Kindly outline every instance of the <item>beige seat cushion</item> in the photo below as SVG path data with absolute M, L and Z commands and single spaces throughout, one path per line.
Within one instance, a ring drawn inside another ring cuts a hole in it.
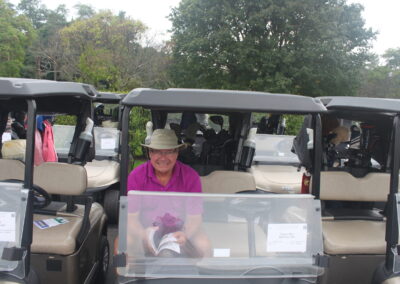
M 274 165 L 253 165 L 250 170 L 250 171 L 254 176 L 257 188 L 261 189 L 265 191 L 277 193 L 300 193 L 301 187 L 302 178 L 304 170 L 300 171 L 297 170 L 297 167 L 292 166 Z
M 252 174 L 246 172 L 228 171 L 214 171 L 208 175 L 201 177 L 202 189 L 204 193 L 211 193 L 230 194 L 235 193 L 239 191 L 250 190 L 255 190 L 256 186 L 254 178 Z
M 385 222 L 357 220 L 343 221 L 323 221 L 322 225 L 323 229 L 324 249 L 325 253 L 332 254 L 384 254 L 386 249 L 385 234 Z
M 384 284 L 400 284 L 400 276 L 396 276 L 398 277 L 393 277 L 388 279 L 381 283 Z
M 37 226 L 33 225 L 33 238 L 31 248 L 32 253 L 43 253 L 65 255 L 69 255 L 75 252 L 76 246 L 76 238 L 81 228 L 83 219 L 84 209 L 84 205 L 77 205 L 78 207 L 72 214 L 60 212 L 57 216 L 62 217 L 68 220 L 68 223 L 45 229 L 39 229 Z M 90 224 L 95 224 L 101 217 L 104 213 L 103 207 L 97 203 L 93 203 L 89 217 L 90 221 Z M 34 220 L 43 220 L 53 218 L 52 216 L 48 215 L 34 214 Z
M 359 201 L 379 201 L 383 202 L 387 200 L 387 196 L 389 192 L 390 177 L 390 173 L 368 173 L 365 177 L 359 178 L 354 177 L 350 173 L 342 171 L 322 171 L 320 179 L 320 199 L 325 200 Z
M 50 194 L 78 195 L 80 195 L 84 193 L 87 187 L 87 174 L 85 168 L 82 166 L 63 163 L 47 162 L 35 167 L 34 172 L 34 184 L 40 186 Z
M 85 168 L 81 166 L 62 163 L 42 163 L 42 164 L 34 168 L 34 184 L 39 186 L 46 190 L 50 194 L 55 194 L 78 195 L 85 193 L 87 182 L 87 176 Z M 14 179 L 23 180 L 24 178 L 25 165 L 21 161 L 17 160 L 0 159 L 0 180 Z
M 230 257 L 249 257 L 248 232 L 247 223 L 204 223 L 203 226 L 205 233 L 209 238 L 213 249 L 230 249 Z M 256 255 L 259 256 L 266 256 L 266 235 L 259 226 L 255 224 Z
M 26 140 L 24 139 L 17 139 L 15 140 L 5 141 L 2 146 L 1 149 L 1 153 L 3 158 L 6 159 L 11 159 L 25 161 L 26 144 Z
M 0 180 L 4 180 L 13 179 L 22 180 L 24 179 L 24 175 L 25 167 L 24 163 L 18 160 L 17 160 L 0 159 Z
M 92 162 L 88 162 L 85 166 L 87 173 L 88 182 L 87 187 L 90 188 L 98 188 L 107 187 L 118 182 L 119 182 L 119 170 L 120 166 L 118 162 L 110 160 L 93 160 Z

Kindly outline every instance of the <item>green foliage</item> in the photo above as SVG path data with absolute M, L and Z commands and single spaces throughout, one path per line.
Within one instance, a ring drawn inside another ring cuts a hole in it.
M 146 28 L 143 24 L 128 17 L 122 17 L 113 15 L 110 11 L 102 11 L 92 16 L 88 15 L 72 22 L 70 26 L 63 28 L 60 32 L 63 43 L 64 53 L 68 55 L 70 59 L 66 65 L 66 69 L 70 70 L 71 75 L 81 81 L 89 82 L 96 86 L 104 85 L 107 89 L 123 91 L 129 90 L 141 86 L 140 65 L 142 58 L 138 58 L 138 53 L 141 48 L 139 42 L 145 32 Z
M 386 62 L 383 66 L 377 65 L 372 65 L 369 69 L 364 70 L 363 75 L 363 81 L 358 92 L 358 96 L 377 97 L 396 98 L 400 98 L 400 48 L 396 49 L 391 49 L 387 50 L 383 56 Z
M 129 91 L 134 88 L 141 87 L 153 87 L 164 88 L 169 86 L 169 80 L 165 71 L 169 61 L 169 56 L 163 47 L 151 46 L 151 43 L 144 45 L 147 28 L 140 22 L 129 17 L 122 10 L 117 16 L 108 10 L 97 12 L 92 6 L 84 4 L 78 4 L 73 7 L 77 10 L 78 17 L 70 22 L 67 19 L 68 12 L 65 5 L 61 5 L 53 10 L 48 9 L 38 0 L 21 0 L 16 10 L 9 4 L 9 11 L 15 15 L 17 11 L 26 17 L 26 23 L 31 25 L 31 29 L 34 28 L 38 35 L 35 41 L 32 41 L 19 52 L 20 45 L 12 46 L 2 54 L 9 59 L 0 68 L 7 70 L 6 76 L 21 76 L 29 78 L 39 78 L 66 81 L 76 81 L 90 83 L 96 87 L 112 91 Z M 10 42 L 17 36 L 4 25 L 6 35 L 1 39 L 10 37 Z M 12 51 L 14 58 L 18 56 L 18 60 L 11 60 L 9 55 Z M 2 17 L 7 24 L 14 23 L 6 18 Z M 2 31 L 0 27 L 0 36 Z
M 99 48 L 96 49 L 88 47 L 85 51 L 81 53 L 79 60 L 78 67 L 81 72 L 81 76 L 79 79 L 79 81 L 95 85 L 100 81 L 115 82 L 117 75 L 117 67 L 113 65 L 112 58 L 112 54 L 107 50 Z
M 55 124 L 62 125 L 76 125 L 77 118 L 75 117 L 77 116 L 69 115 L 58 115 L 60 116 L 56 116 L 55 120 Z
M 81 4 L 77 4 L 73 7 L 76 9 L 77 9 L 78 19 L 87 19 L 95 15 L 96 12 L 95 11 L 93 7 L 89 5 Z
M 19 77 L 23 68 L 23 64 L 25 59 L 26 51 L 28 47 L 36 35 L 34 29 L 25 16 L 18 16 L 9 4 L 3 0 L 0 0 L 0 76 L 11 77 Z
M 48 11 L 44 5 L 40 3 L 42 1 L 38 0 L 21 0 L 17 7 L 19 11 L 21 11 L 27 18 L 31 20 L 31 22 L 36 29 L 39 29 L 46 21 L 47 13 Z
M 65 5 L 59 5 L 56 9 L 52 10 L 47 9 L 45 5 L 41 4 L 40 0 L 22 0 L 17 7 L 18 11 L 26 16 L 30 21 L 38 34 L 38 36 L 27 51 L 27 55 L 25 61 L 22 76 L 30 78 L 32 77 L 57 80 L 60 73 L 58 69 L 63 63 L 63 54 L 60 45 L 60 40 L 57 32 L 63 27 L 67 25 L 67 10 Z
M 304 116 L 298 115 L 285 115 L 286 123 L 286 129 L 285 134 L 288 135 L 297 135 L 300 130 L 304 120 Z
M 143 157 L 144 155 L 142 147 L 143 146 L 139 145 L 144 143 L 146 135 L 145 127 L 147 122 L 151 120 L 149 110 L 144 109 L 140 107 L 136 107 L 131 110 L 130 119 L 130 146 L 131 152 L 134 157 Z
M 135 168 L 140 165 L 146 162 L 146 160 L 142 159 L 136 159 L 134 162 L 133 168 Z
M 304 115 L 284 115 L 285 120 L 286 124 L 285 135 L 297 135 L 302 125 L 304 119 Z M 253 113 L 253 117 L 252 119 L 253 123 L 258 123 L 261 119 L 261 118 L 265 116 L 267 117 L 270 115 L 266 113 Z
M 254 1 L 235 0 L 231 1 L 207 0 L 183 0 L 170 16 L 173 24 L 173 35 L 172 39 L 173 63 L 170 70 L 171 76 L 176 84 L 181 87 L 188 87 L 226 89 L 245 89 L 275 92 L 286 92 L 311 96 L 332 95 L 349 95 L 354 93 L 359 81 L 359 73 L 368 57 L 369 42 L 374 36 L 373 32 L 364 28 L 364 22 L 361 16 L 362 7 L 357 4 L 348 5 L 342 0 L 321 1 L 317 0 L 298 1 L 294 0 L 276 0 Z
M 400 70 L 400 48 L 395 48 L 397 49 L 388 49 L 383 56 L 383 57 L 386 61 L 386 66 L 390 68 L 392 70 Z

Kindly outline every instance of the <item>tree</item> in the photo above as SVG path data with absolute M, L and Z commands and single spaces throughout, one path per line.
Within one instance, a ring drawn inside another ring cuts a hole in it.
M 54 10 L 47 10 L 45 22 L 38 31 L 39 33 L 39 37 L 32 51 L 36 59 L 36 63 L 37 77 L 49 79 L 58 80 L 61 67 L 65 62 L 61 45 L 61 40 L 59 32 L 63 27 L 67 26 L 68 22 L 66 18 L 68 12 L 65 5 L 60 5 Z
M 83 4 L 77 4 L 73 7 L 77 10 L 78 18 L 78 19 L 82 20 L 83 19 L 87 19 L 94 16 L 96 13 L 95 9 L 92 6 Z
M 30 19 L 33 25 L 36 29 L 40 28 L 44 23 L 46 18 L 47 11 L 48 11 L 45 5 L 41 4 L 41 0 L 21 0 L 17 7 L 18 11 L 19 11 L 25 15 L 26 17 Z
M 12 6 L 3 0 L 0 0 L 0 76 L 19 77 L 22 70 L 27 48 L 35 37 L 36 35 L 31 24 L 25 16 L 18 16 Z
M 393 71 L 398 70 L 400 70 L 400 48 L 391 48 L 393 49 L 388 49 L 382 57 L 386 60 L 386 66 L 393 70 Z
M 347 95 L 354 94 L 359 82 L 360 73 L 368 57 L 369 41 L 374 37 L 374 33 L 364 28 L 364 22 L 361 16 L 362 7 L 358 4 L 347 5 L 345 0 L 307 0 L 303 1 L 291 0 L 258 0 L 254 1 L 238 0 L 227 1 L 209 0 L 184 0 L 171 12 L 173 61 L 171 68 L 171 76 L 178 86 L 185 87 L 247 89 L 276 92 L 287 92 L 312 96 L 331 95 Z
M 19 12 L 26 16 L 30 19 L 38 34 L 37 39 L 33 42 L 28 51 L 23 72 L 23 77 L 32 77 L 58 80 L 58 68 L 62 63 L 62 55 L 60 47 L 60 39 L 58 33 L 58 31 L 68 23 L 66 18 L 68 13 L 65 5 L 60 5 L 54 10 L 47 9 L 45 5 L 39 0 L 22 0 L 17 7 Z
M 363 80 L 360 88 L 358 92 L 359 96 L 375 97 L 396 98 L 400 98 L 400 48 L 395 49 L 388 49 L 382 57 L 385 59 L 386 63 L 382 65 L 376 64 L 378 63 L 373 64 L 363 71 Z
M 127 91 L 137 87 L 150 87 L 159 84 L 158 75 L 154 70 L 157 70 L 162 73 L 163 67 L 166 61 L 162 59 L 164 54 L 149 46 L 142 47 L 141 43 L 146 31 L 146 27 L 139 21 L 134 20 L 122 13 L 115 15 L 106 10 L 95 14 L 91 17 L 76 20 L 67 27 L 63 28 L 60 33 L 62 38 L 64 56 L 68 57 L 67 64 L 62 67 L 62 71 L 64 75 L 70 78 L 90 83 L 98 87 L 112 90 Z

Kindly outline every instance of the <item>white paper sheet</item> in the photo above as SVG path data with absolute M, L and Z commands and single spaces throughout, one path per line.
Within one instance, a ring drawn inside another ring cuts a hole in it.
M 15 242 L 16 238 L 16 213 L 14 212 L 0 212 L 0 241 L 5 242 Z
M 307 244 L 307 224 L 303 223 L 298 224 L 268 224 L 267 245 L 267 252 L 305 252 Z
M 2 135 L 2 141 L 3 143 L 7 141 L 10 141 L 12 138 L 11 133 L 7 132 L 4 132 Z
M 116 139 L 112 138 L 102 138 L 101 141 L 101 149 L 106 150 L 111 150 L 116 148 Z
M 228 248 L 216 248 L 214 249 L 213 250 L 213 256 L 216 257 L 230 257 L 230 249 Z

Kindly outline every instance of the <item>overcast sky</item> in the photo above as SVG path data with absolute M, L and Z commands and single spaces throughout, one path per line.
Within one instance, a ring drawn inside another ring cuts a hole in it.
M 151 30 L 151 34 L 157 34 L 157 38 L 164 40 L 169 38 L 167 30 L 171 28 L 171 24 L 167 18 L 172 8 L 178 6 L 180 0 L 89 0 L 40 0 L 48 9 L 53 9 L 65 2 L 72 15 L 74 5 L 78 3 L 87 4 L 93 6 L 96 10 L 105 9 L 109 9 L 116 13 L 120 11 L 124 11 L 130 16 L 135 19 L 140 20 L 146 24 Z M 399 33 L 400 21 L 399 13 L 400 11 L 400 0 L 347 0 L 351 3 L 361 3 L 365 8 L 363 16 L 366 21 L 366 26 L 371 28 L 375 31 L 379 32 L 377 39 L 373 44 L 373 50 L 379 54 L 383 54 L 386 49 L 400 47 L 400 31 Z M 20 0 L 10 0 L 11 3 L 18 4 Z

